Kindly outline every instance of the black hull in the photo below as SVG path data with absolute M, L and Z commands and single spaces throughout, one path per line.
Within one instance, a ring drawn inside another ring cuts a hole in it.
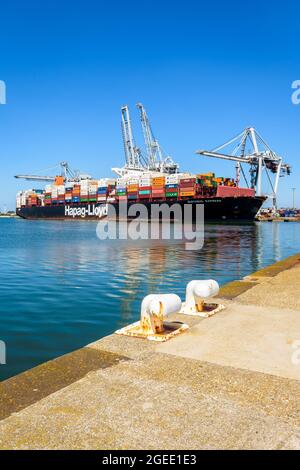
M 232 221 L 253 220 L 264 202 L 265 197 L 226 197 L 222 198 L 212 198 L 193 200 L 168 201 L 144 202 L 139 201 L 138 204 L 142 204 L 147 211 L 147 219 L 153 219 L 153 206 L 159 204 L 166 204 L 170 206 L 173 204 L 179 204 L 183 214 L 187 206 L 192 206 L 191 212 L 187 211 L 188 215 L 192 214 L 193 222 L 196 218 L 196 206 L 200 204 L 204 205 L 204 217 L 206 221 L 212 220 L 217 221 Z M 87 219 L 98 220 L 107 215 L 107 209 L 109 216 L 119 215 L 120 205 L 117 203 L 109 203 L 108 205 L 100 203 L 60 205 L 31 207 L 22 207 L 16 211 L 17 215 L 25 219 L 62 219 L 66 220 L 81 219 Z M 132 205 L 137 202 L 128 203 L 128 208 Z M 119 217 L 123 218 L 124 213 Z

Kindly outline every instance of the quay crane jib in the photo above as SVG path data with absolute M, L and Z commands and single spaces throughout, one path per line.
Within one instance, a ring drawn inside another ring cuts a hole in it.
M 64 177 L 65 181 L 79 181 L 84 177 L 90 178 L 90 176 L 88 175 L 80 175 L 78 171 L 76 170 L 71 170 L 67 162 L 63 161 L 56 165 L 48 169 L 49 170 L 54 169 L 60 167 L 61 169 L 61 176 Z M 56 177 L 54 176 L 49 176 L 27 175 L 16 175 L 15 178 L 20 179 L 24 179 L 30 181 L 40 181 L 51 182 L 55 181 Z

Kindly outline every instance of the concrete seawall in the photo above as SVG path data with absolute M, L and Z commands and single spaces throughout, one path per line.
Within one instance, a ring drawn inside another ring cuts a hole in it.
M 219 299 L 227 308 L 208 319 L 179 315 L 172 317 L 189 324 L 189 330 L 165 343 L 157 343 L 130 337 L 111 335 L 74 352 L 54 360 L 0 383 L 0 449 L 300 449 L 300 354 L 296 353 L 300 345 L 300 253 L 220 289 Z

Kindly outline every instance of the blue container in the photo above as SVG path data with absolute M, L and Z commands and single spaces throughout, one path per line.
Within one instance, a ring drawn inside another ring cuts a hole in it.
M 168 188 L 178 188 L 178 184 L 166 184 L 165 187 Z
M 72 200 L 72 202 L 76 202 L 75 203 L 79 202 L 79 197 L 74 197 Z

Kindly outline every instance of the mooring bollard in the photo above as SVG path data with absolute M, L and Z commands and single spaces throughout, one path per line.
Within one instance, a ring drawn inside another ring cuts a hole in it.
M 175 294 L 165 294 L 157 295 L 153 294 L 145 297 L 142 302 L 141 309 L 141 327 L 143 331 L 147 334 L 163 333 L 164 329 L 163 320 L 169 315 L 173 313 L 177 313 L 180 311 L 182 304 L 180 297 Z
M 219 290 L 219 284 L 215 280 L 209 279 L 211 280 L 193 280 L 188 283 L 186 289 L 186 300 L 182 308 L 181 313 L 188 315 L 194 315 L 206 317 L 210 316 L 225 308 L 222 304 L 209 304 L 204 301 L 208 299 L 213 296 L 218 294 Z
M 116 331 L 117 334 L 138 337 L 156 341 L 166 341 L 176 335 L 188 329 L 188 325 L 180 322 L 167 322 L 165 321 L 168 316 L 169 315 L 177 313 L 181 310 L 182 304 L 180 297 L 175 294 L 150 294 L 143 299 L 141 306 L 141 316 L 140 321 Z

